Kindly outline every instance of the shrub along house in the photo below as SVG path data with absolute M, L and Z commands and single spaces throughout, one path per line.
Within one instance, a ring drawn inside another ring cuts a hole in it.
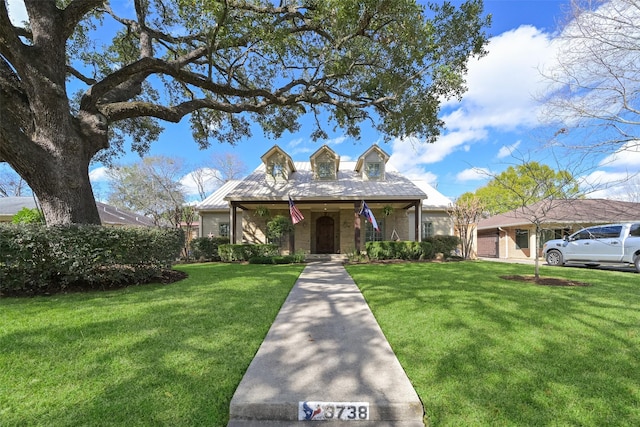
M 261 157 L 262 163 L 246 179 L 227 183 L 197 206 L 200 217 L 200 236 L 229 236 L 231 243 L 268 243 L 267 223 L 279 215 L 291 218 L 292 209 L 296 209 L 303 218 L 296 223 L 288 241 L 283 242 L 283 250 L 290 253 L 297 251 L 314 254 L 347 253 L 364 249 L 365 241 L 408 240 L 419 241 L 430 235 L 452 235 L 452 223 L 446 213 L 447 199 L 427 184 L 418 185 L 388 166 L 389 155 L 376 145 L 371 146 L 354 162 L 341 162 L 340 157 L 326 144 L 311 155 L 308 162 L 296 162 L 276 144 Z M 364 202 L 370 210 L 377 224 L 377 229 L 361 213 Z M 429 203 L 432 195 L 435 203 Z

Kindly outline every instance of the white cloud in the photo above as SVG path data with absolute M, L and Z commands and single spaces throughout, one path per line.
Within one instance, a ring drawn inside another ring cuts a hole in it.
M 511 156 L 514 151 L 520 146 L 521 142 L 522 141 L 517 141 L 517 142 L 511 145 L 507 146 L 502 146 L 498 152 L 497 157 L 498 158 L 500 159 Z
M 443 160 L 450 154 L 458 149 L 466 151 L 467 147 L 466 144 L 484 139 L 487 135 L 486 130 L 482 129 L 471 129 L 464 131 L 447 133 L 440 138 L 434 143 L 425 143 L 415 138 L 397 138 L 391 141 L 392 152 L 390 160 L 394 167 L 403 173 L 408 170 L 419 165 L 430 164 L 439 162 Z
M 579 178 L 581 190 L 587 193 L 587 198 L 598 198 L 628 201 L 640 202 L 640 177 L 637 172 L 634 175 L 626 172 L 610 172 L 599 170 L 587 175 Z
M 333 145 L 337 145 L 341 144 L 348 139 L 345 135 L 330 139 L 329 139 L 325 141 L 325 144 L 330 146 Z
M 220 187 L 220 182 L 216 178 L 219 174 L 217 170 L 210 168 L 201 168 L 184 175 L 179 181 L 183 188 L 187 196 L 199 196 L 198 179 L 202 180 L 204 191 L 207 196 Z
M 292 139 L 288 144 L 288 147 L 293 148 L 297 147 L 298 146 L 304 142 L 304 139 L 302 138 Z
M 490 176 L 491 172 L 486 168 L 476 168 L 472 168 L 466 169 L 460 172 L 456 176 L 456 181 L 460 182 L 475 181 L 487 180 Z
M 539 125 L 537 118 L 539 106 L 533 95 L 542 91 L 545 85 L 539 71 L 542 65 L 553 59 L 555 54 L 551 35 L 531 26 L 523 26 L 492 38 L 488 46 L 488 54 L 479 60 L 472 60 L 469 65 L 467 80 L 468 91 L 464 95 L 461 102 L 448 102 L 444 104 L 442 118 L 445 122 L 447 129 L 435 144 L 424 144 L 410 138 L 392 140 L 391 160 L 397 169 L 403 172 L 426 165 L 441 162 L 457 151 L 472 152 L 474 143 L 486 141 L 491 131 L 507 132 L 524 128 L 533 128 Z M 520 141 L 510 146 L 502 147 L 498 154 L 499 158 L 505 157 L 519 147 Z M 466 171 L 460 173 L 465 175 Z
M 622 169 L 627 168 L 632 168 L 637 170 L 640 164 L 640 140 L 633 140 L 626 143 L 614 153 L 608 156 L 601 161 L 599 165 L 602 167 Z
M 90 171 L 89 174 L 90 181 L 94 183 L 99 182 L 109 182 L 110 178 L 108 174 L 108 168 L 103 166 L 97 168 Z
M 489 54 L 479 60 L 470 63 L 467 78 L 468 91 L 464 94 L 462 102 L 458 104 L 448 103 L 448 107 L 454 111 L 443 118 L 450 129 L 486 128 L 490 127 L 500 130 L 507 131 L 522 127 L 537 127 L 537 111 L 539 107 L 534 95 L 541 92 L 546 85 L 540 74 L 540 68 L 554 59 L 555 49 L 550 35 L 534 27 L 526 25 L 491 38 L 488 47 Z

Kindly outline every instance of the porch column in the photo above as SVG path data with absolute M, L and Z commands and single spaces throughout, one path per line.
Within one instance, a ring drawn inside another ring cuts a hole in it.
M 236 231 L 237 213 L 237 207 L 235 203 L 231 201 L 230 206 L 231 206 L 230 213 L 230 231 L 229 229 L 230 236 L 229 234 L 231 244 L 236 244 L 236 234 L 235 229 Z
M 361 233 L 361 221 L 359 213 L 360 206 L 360 202 L 354 202 L 354 245 L 356 251 L 360 251 Z
M 421 232 L 422 220 L 421 222 L 422 214 L 422 200 L 420 199 L 417 203 L 415 207 L 415 241 L 417 242 L 421 242 Z

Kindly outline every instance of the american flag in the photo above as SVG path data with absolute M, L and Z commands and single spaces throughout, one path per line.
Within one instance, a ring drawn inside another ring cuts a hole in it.
M 369 208 L 365 201 L 363 200 L 359 214 L 364 216 L 372 225 L 373 227 L 376 231 L 380 231 L 376 220 L 372 212 Z
M 300 211 L 295 205 L 290 196 L 289 198 L 289 206 L 291 218 L 294 225 L 298 223 L 304 219 L 304 217 Z

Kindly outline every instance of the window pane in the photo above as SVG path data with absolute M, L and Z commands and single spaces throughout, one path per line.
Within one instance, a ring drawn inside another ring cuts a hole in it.
M 606 226 L 601 228 L 600 233 L 597 237 L 598 238 L 618 238 L 620 235 L 622 228 L 622 226 Z
M 380 231 L 379 232 L 374 229 L 371 223 L 365 220 L 365 242 L 374 241 L 380 241 L 384 240 L 384 219 L 378 219 L 376 218 L 378 226 Z
M 322 162 L 317 165 L 318 168 L 317 172 L 318 178 L 323 179 L 333 179 L 334 177 L 334 164 L 331 162 Z
M 422 239 L 425 239 L 434 235 L 434 230 L 433 223 L 431 222 L 423 222 L 422 225 Z
M 382 173 L 381 164 L 379 163 L 367 163 L 365 167 L 365 172 L 368 178 L 371 179 L 377 179 L 381 177 L 381 171 Z
M 516 241 L 516 249 L 528 249 L 529 247 L 529 231 L 524 229 L 516 229 L 515 233 Z
M 219 226 L 219 236 L 224 237 L 229 237 L 229 223 L 220 223 Z

